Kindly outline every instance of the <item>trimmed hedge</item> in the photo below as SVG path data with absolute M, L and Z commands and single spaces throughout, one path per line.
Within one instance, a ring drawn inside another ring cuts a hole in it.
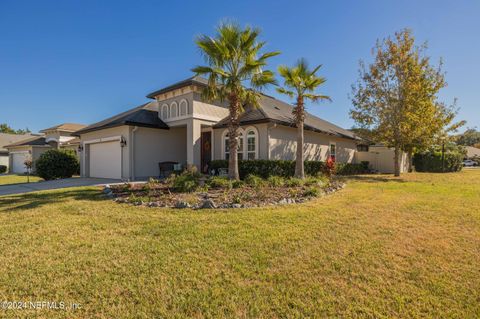
M 41 154 L 39 158 L 35 163 L 35 170 L 37 175 L 46 180 L 49 180 L 61 178 L 67 178 L 71 177 L 79 172 L 79 162 L 77 158 L 72 152 L 53 149 L 45 152 Z
M 294 176 L 295 168 L 295 161 L 279 160 L 240 160 L 238 164 L 240 178 L 243 179 L 250 174 L 266 178 L 273 176 L 291 177 Z M 336 163 L 337 174 L 342 175 L 363 174 L 368 172 L 368 163 L 357 164 L 343 163 Z M 305 174 L 314 176 L 320 174 L 325 174 L 326 170 L 326 166 L 325 162 L 319 161 L 305 161 Z M 210 169 L 228 168 L 228 160 L 215 160 L 210 163 Z
M 0 174 L 3 173 L 5 173 L 7 170 L 7 166 L 5 165 L 0 165 Z
M 430 152 L 416 153 L 413 158 L 413 165 L 415 166 L 415 170 L 419 172 L 442 172 L 442 156 L 441 152 Z M 444 155 L 444 172 L 457 172 L 461 170 L 463 166 L 463 154 L 456 152 L 446 152 Z

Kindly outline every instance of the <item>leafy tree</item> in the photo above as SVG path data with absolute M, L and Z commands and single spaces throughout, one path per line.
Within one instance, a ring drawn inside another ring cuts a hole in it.
M 476 129 L 472 128 L 468 128 L 464 133 L 457 136 L 457 144 L 462 145 L 469 146 L 473 146 L 476 144 L 480 144 L 480 131 L 476 131 Z
M 413 152 L 427 148 L 464 123 L 453 123 L 456 113 L 455 103 L 451 105 L 447 105 L 438 101 L 438 91 L 446 86 L 445 78 L 442 69 L 442 61 L 437 67 L 430 65 L 430 58 L 425 55 L 426 45 L 416 46 L 414 38 L 410 30 L 406 29 L 382 41 L 378 41 L 373 50 L 375 61 L 367 67 L 361 60 L 360 65 L 360 77 L 356 84 L 352 86 L 352 100 L 354 107 L 349 113 L 360 127 L 371 129 L 375 134 L 376 140 L 394 148 L 395 176 L 400 176 L 399 158 L 402 150 L 408 152 L 410 160 Z
M 30 130 L 28 128 L 24 129 L 20 129 L 16 130 L 12 128 L 7 124 L 6 123 L 2 123 L 1 125 L 0 123 L 0 133 L 17 134 L 25 134 L 30 133 Z
M 229 121 L 228 125 L 229 135 L 229 178 L 239 180 L 237 151 L 238 141 L 239 116 L 244 111 L 243 106 L 247 104 L 254 106 L 258 106 L 260 91 L 270 84 L 276 84 L 273 72 L 269 70 L 264 70 L 268 59 L 279 54 L 279 52 L 260 53 L 266 42 L 258 40 L 260 29 L 248 27 L 242 29 L 238 24 L 225 22 L 219 25 L 216 30 L 216 35 L 212 37 L 203 34 L 197 38 L 196 43 L 205 59 L 208 66 L 197 66 L 191 70 L 198 75 L 204 75 L 208 77 L 208 85 L 204 92 L 204 97 L 208 100 L 226 100 L 229 104 Z M 249 84 L 250 88 L 245 87 L 245 83 Z
M 284 81 L 284 86 L 276 89 L 280 93 L 295 99 L 295 106 L 292 112 L 297 130 L 296 166 L 295 167 L 295 177 L 304 179 L 304 152 L 303 148 L 304 142 L 305 99 L 315 102 L 322 100 L 330 100 L 329 96 L 316 94 L 315 92 L 321 85 L 325 83 L 326 79 L 316 74 L 321 67 L 320 65 L 311 70 L 305 59 L 300 59 L 293 67 L 281 66 L 277 69 Z
M 351 131 L 361 138 L 366 140 L 371 143 L 376 143 L 376 139 L 375 141 L 376 136 L 375 132 L 373 130 L 366 128 L 357 127 L 353 127 L 349 130 Z

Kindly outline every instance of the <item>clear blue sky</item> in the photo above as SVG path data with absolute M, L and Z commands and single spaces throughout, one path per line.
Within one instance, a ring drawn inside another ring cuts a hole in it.
M 269 50 L 280 50 L 283 54 L 271 60 L 271 68 L 275 69 L 280 64 L 291 64 L 301 57 L 305 57 L 313 64 L 323 64 L 322 74 L 328 79 L 322 93 L 332 96 L 333 102 L 310 105 L 308 111 L 347 128 L 353 125 L 348 115 L 351 104 L 348 98 L 351 86 L 357 77 L 359 59 L 371 61 L 371 50 L 377 38 L 382 38 L 406 27 L 412 28 L 419 42 L 428 41 L 430 54 L 435 62 L 443 56 L 449 85 L 440 96 L 444 101 L 451 102 L 455 96 L 461 109 L 458 118 L 467 120 L 470 127 L 480 127 L 479 95 L 480 87 L 480 1 L 382 1 L 207 1 L 90 1 L 84 0 L 32 1 L 0 0 L 0 122 L 6 122 L 15 128 L 29 128 L 34 131 L 64 122 L 92 123 L 145 102 L 145 95 L 164 86 L 191 76 L 190 68 L 203 62 L 193 42 L 195 35 L 202 33 L 212 34 L 216 24 L 223 18 L 232 18 L 243 24 L 250 24 L 261 28 Z

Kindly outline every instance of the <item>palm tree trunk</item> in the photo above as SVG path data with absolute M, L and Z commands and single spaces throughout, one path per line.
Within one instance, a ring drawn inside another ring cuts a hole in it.
M 305 179 L 304 170 L 304 154 L 303 150 L 304 142 L 304 112 L 303 97 L 299 96 L 297 99 L 297 105 L 294 110 L 295 114 L 297 129 L 297 142 L 296 153 L 295 176 L 296 178 Z
M 395 177 L 399 177 L 400 175 L 400 149 L 397 145 L 394 150 L 394 175 Z
M 228 170 L 229 178 L 235 180 L 239 180 L 238 160 L 237 151 L 238 143 L 238 139 L 237 141 L 239 122 L 238 123 L 239 111 L 239 105 L 238 96 L 235 94 L 231 94 L 229 98 L 230 102 L 230 111 L 229 128 L 228 126 L 229 134 L 229 161 Z

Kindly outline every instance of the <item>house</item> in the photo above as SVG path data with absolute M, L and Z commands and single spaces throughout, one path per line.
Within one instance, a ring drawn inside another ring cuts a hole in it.
M 358 163 L 365 162 L 363 161 L 369 162 L 369 167 L 372 171 L 376 172 L 385 173 L 394 173 L 394 149 L 383 145 L 359 145 L 356 154 L 355 161 Z M 408 172 L 408 156 L 406 152 L 401 152 L 399 161 L 400 167 L 400 172 Z
M 480 148 L 478 148 L 470 146 L 465 146 L 467 152 L 466 154 L 466 158 L 469 159 L 476 158 L 480 158 Z
M 5 146 L 19 141 L 24 140 L 33 136 L 32 134 L 16 134 L 0 133 L 0 165 L 7 166 L 7 170 L 8 170 L 9 164 L 9 153 Z
M 229 155 L 228 144 L 227 117 L 229 113 L 226 102 L 207 102 L 202 99 L 201 93 L 208 81 L 200 77 L 193 77 L 156 91 L 147 96 L 151 101 L 109 118 L 81 129 L 72 135 L 80 137 L 80 147 L 81 175 L 87 177 L 114 178 L 128 180 L 137 180 L 159 175 L 159 162 L 170 161 L 188 165 L 194 165 L 203 171 L 207 170 L 209 161 L 216 159 L 227 159 Z M 239 158 L 245 159 L 290 160 L 295 159 L 296 141 L 296 131 L 292 118 L 292 105 L 262 94 L 258 108 L 248 107 L 240 117 Z M 330 156 L 340 162 L 354 163 L 357 145 L 361 140 L 352 132 L 344 129 L 308 113 L 305 122 L 305 160 L 325 160 Z
M 85 125 L 73 123 L 65 123 L 39 131 L 43 135 L 36 135 L 16 141 L 5 146 L 9 153 L 9 159 L 10 173 L 25 173 L 26 169 L 24 162 L 28 159 L 34 161 L 38 159 L 42 153 L 49 149 L 55 148 L 58 149 L 71 149 L 77 152 L 80 140 L 71 134 L 80 129 L 85 127 Z

